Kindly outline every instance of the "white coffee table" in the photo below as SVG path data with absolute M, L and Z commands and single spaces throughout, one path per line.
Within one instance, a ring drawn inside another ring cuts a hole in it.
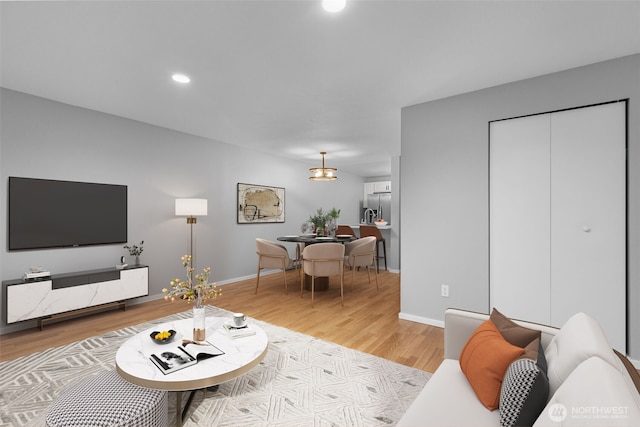
M 268 337 L 260 327 L 254 324 L 249 325 L 256 331 L 255 335 L 234 339 L 229 337 L 222 325 L 232 319 L 219 317 L 206 317 L 206 339 L 226 354 L 200 361 L 195 365 L 164 375 L 149 358 L 151 354 L 162 351 L 163 347 L 180 344 L 183 339 L 192 339 L 193 319 L 185 319 L 156 325 L 129 338 L 116 352 L 116 370 L 123 378 L 132 383 L 143 387 L 177 392 L 177 425 L 181 426 L 184 415 L 191 401 L 194 391 L 223 383 L 244 374 L 260 363 L 267 353 Z M 172 343 L 163 345 L 152 342 L 150 335 L 153 331 L 171 330 L 176 330 L 176 335 Z M 182 405 L 182 390 L 192 392 L 183 412 Z

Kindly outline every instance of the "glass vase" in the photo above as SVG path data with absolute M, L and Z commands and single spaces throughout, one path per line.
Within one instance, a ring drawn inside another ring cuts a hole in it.
M 206 326 L 206 315 L 204 306 L 194 306 L 193 311 L 193 341 L 204 341 L 206 337 L 206 332 L 205 334 Z
M 330 237 L 334 237 L 334 239 L 336 235 L 337 223 L 337 219 L 333 218 L 330 218 L 327 223 L 327 227 L 328 231 Z

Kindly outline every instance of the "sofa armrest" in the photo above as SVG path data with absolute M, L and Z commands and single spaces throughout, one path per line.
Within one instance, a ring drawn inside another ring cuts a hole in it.
M 445 312 L 444 349 L 444 357 L 448 359 L 458 359 L 460 354 L 466 343 L 479 325 L 491 317 L 487 314 L 479 313 L 471 311 L 452 308 L 448 308 Z M 520 320 L 513 319 L 513 321 L 519 325 L 524 327 L 541 331 L 541 337 L 542 345 L 545 349 L 553 337 L 558 333 L 559 329 L 554 327 Z

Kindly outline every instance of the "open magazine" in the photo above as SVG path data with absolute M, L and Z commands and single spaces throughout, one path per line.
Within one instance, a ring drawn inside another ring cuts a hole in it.
M 182 345 L 165 347 L 164 351 L 151 354 L 150 359 L 165 375 L 175 371 L 194 365 L 199 361 L 224 354 L 225 353 L 207 341 L 202 341 L 198 342 L 189 340 L 183 340 Z

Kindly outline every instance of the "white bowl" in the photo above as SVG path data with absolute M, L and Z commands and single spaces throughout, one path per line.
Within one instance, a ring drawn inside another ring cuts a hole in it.
M 389 223 L 386 221 L 378 221 L 374 222 L 376 226 L 385 226 Z

